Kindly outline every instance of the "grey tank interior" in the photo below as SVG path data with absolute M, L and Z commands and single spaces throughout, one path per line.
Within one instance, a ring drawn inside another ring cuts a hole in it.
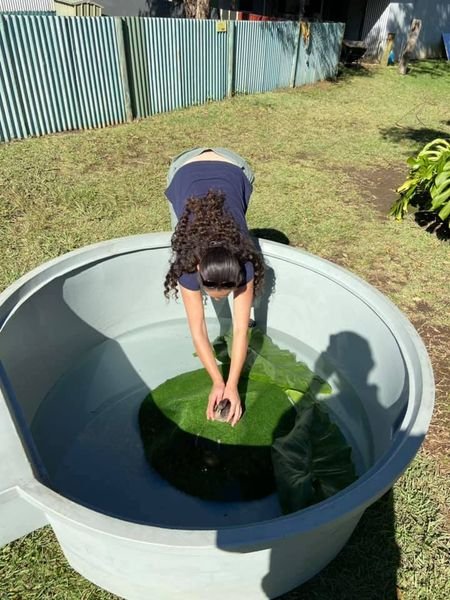
M 168 266 L 169 248 L 162 247 L 117 253 L 112 252 L 54 276 L 52 280 L 33 284 L 10 301 L 16 306 L 7 317 L 2 333 L 1 358 L 8 383 L 8 402 L 18 424 L 37 478 L 55 491 L 93 509 L 125 520 L 174 528 L 208 528 L 242 524 L 274 518 L 281 514 L 275 495 L 249 503 L 205 502 L 175 490 L 152 471 L 145 460 L 138 430 L 137 411 L 146 394 L 168 378 L 200 367 L 193 350 L 181 300 L 165 300 L 162 283 Z M 262 242 L 267 265 L 266 290 L 255 306 L 255 321 L 282 347 L 289 348 L 332 385 L 333 395 L 323 399 L 353 448 L 355 462 L 360 475 L 368 472 L 390 450 L 393 439 L 408 406 L 407 370 L 403 354 L 389 326 L 357 288 L 351 289 L 335 267 L 318 268 L 307 258 L 302 265 L 279 254 L 277 244 Z M 210 300 L 205 307 L 211 339 L 230 324 L 226 305 L 220 306 L 218 317 Z

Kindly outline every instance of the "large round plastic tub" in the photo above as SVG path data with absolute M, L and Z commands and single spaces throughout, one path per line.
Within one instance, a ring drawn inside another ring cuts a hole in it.
M 0 295 L 1 400 L 0 409 L 0 521 L 4 522 L 3 543 L 49 521 L 70 564 L 82 575 L 102 587 L 130 600 L 189 598 L 273 598 L 305 582 L 333 559 L 348 539 L 365 509 L 389 489 L 414 457 L 426 433 L 432 411 L 434 388 L 429 359 L 418 334 L 398 309 L 379 292 L 349 272 L 305 252 L 272 242 L 260 241 L 268 267 L 266 291 L 255 310 L 256 321 L 282 348 L 289 348 L 332 385 L 333 393 L 323 400 L 351 446 L 360 479 L 334 497 L 299 512 L 283 517 L 275 495 L 253 502 L 208 502 L 177 491 L 153 472 L 145 460 L 137 422 L 138 409 L 147 392 L 174 375 L 198 368 L 181 301 L 165 301 L 162 282 L 169 263 L 170 233 L 142 235 L 104 242 L 72 252 L 35 269 Z M 210 337 L 217 334 L 228 318 L 223 307 L 219 320 L 210 301 L 205 306 Z

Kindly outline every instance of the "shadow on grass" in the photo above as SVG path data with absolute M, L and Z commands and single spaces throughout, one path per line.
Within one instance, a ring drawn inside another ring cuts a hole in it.
M 335 83 L 339 83 L 348 81 L 355 77 L 373 77 L 374 73 L 372 72 L 374 71 L 359 63 L 349 64 L 339 63 L 337 77 L 333 80 Z
M 276 229 L 270 228 L 255 228 L 251 229 L 249 233 L 253 236 L 257 238 L 265 239 L 287 245 L 290 245 L 290 241 L 286 234 Z
M 443 61 L 442 59 L 435 59 L 437 60 L 417 61 L 411 62 L 407 74 L 413 77 L 430 76 L 433 78 L 450 77 L 450 62 Z
M 417 224 L 423 228 L 428 233 L 436 235 L 437 238 L 444 241 L 450 241 L 450 228 L 449 224 L 443 221 L 434 212 L 419 210 L 414 214 L 414 218 Z
M 383 138 L 384 139 L 391 142 L 401 142 L 407 140 L 414 142 L 417 146 L 417 152 L 426 144 L 437 138 L 450 138 L 450 128 L 444 121 L 444 129 L 435 129 L 424 127 L 398 127 L 380 128 L 380 133 Z
M 297 589 L 279 597 L 280 600 L 348 600 L 356 598 L 360 600 L 397 600 L 397 572 L 400 562 L 400 552 L 396 542 L 394 525 L 395 521 L 393 494 L 391 490 L 373 505 L 366 510 L 349 541 L 336 558 L 318 575 Z

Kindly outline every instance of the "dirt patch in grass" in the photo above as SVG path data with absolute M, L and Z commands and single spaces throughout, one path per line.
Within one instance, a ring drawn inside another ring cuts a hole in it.
M 381 167 L 383 168 L 378 167 L 370 170 L 357 170 L 345 171 L 352 182 L 356 184 L 356 191 L 360 193 L 361 201 L 375 209 L 378 214 L 384 218 L 386 217 L 392 204 L 398 197 L 395 190 L 403 183 L 407 175 L 407 169 L 394 166 Z
M 408 174 L 407 168 L 401 168 L 397 166 L 385 166 L 387 167 L 375 168 L 372 170 L 359 170 L 345 171 L 351 182 L 355 185 L 356 191 L 362 201 L 366 204 L 371 206 L 382 219 L 386 218 L 393 203 L 398 197 L 396 190 L 406 179 Z M 428 233 L 433 234 L 440 239 L 446 241 L 450 240 L 450 227 L 445 223 L 433 212 L 425 211 L 409 206 L 409 212 L 414 212 L 414 217 L 417 224 Z

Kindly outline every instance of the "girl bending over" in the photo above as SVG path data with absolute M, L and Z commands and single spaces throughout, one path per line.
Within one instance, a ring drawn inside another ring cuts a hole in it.
M 262 290 L 264 274 L 264 262 L 249 235 L 245 217 L 252 189 L 253 174 L 245 161 L 237 155 L 225 149 L 207 149 L 199 148 L 182 154 L 173 162 L 169 171 L 166 195 L 170 203 L 173 225 L 178 219 L 172 239 L 172 255 L 170 267 L 164 285 L 166 298 L 172 294 L 176 297 L 180 289 L 196 353 L 213 381 L 206 412 L 207 419 L 213 419 L 216 407 L 223 400 L 229 400 L 230 408 L 227 420 L 234 426 L 243 414 L 238 389 L 238 383 L 247 353 L 250 313 L 254 296 Z M 233 298 L 233 335 L 231 361 L 228 377 L 225 382 L 216 362 L 214 354 L 208 335 L 204 314 L 203 293 L 217 301 L 231 294 Z

